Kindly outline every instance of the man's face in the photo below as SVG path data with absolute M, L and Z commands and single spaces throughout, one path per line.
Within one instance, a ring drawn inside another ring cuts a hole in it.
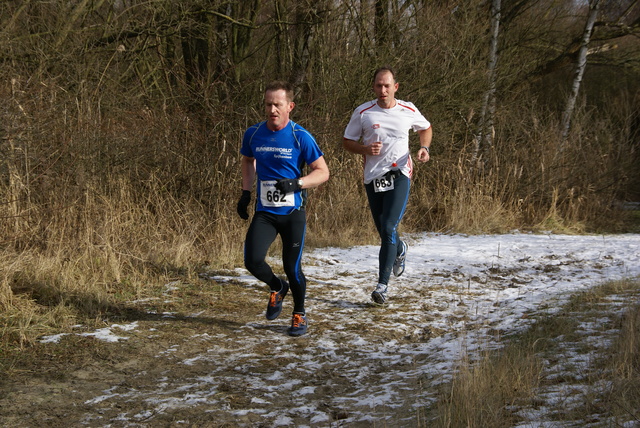
M 286 91 L 284 90 L 265 91 L 264 102 L 268 128 L 275 131 L 279 130 L 285 127 L 289 120 L 289 116 L 295 104 L 287 98 Z
M 395 94 L 398 88 L 398 83 L 396 83 L 391 73 L 387 71 L 382 71 L 377 74 L 374 81 L 373 88 L 380 106 L 384 108 L 388 108 L 392 107 L 395 99 Z

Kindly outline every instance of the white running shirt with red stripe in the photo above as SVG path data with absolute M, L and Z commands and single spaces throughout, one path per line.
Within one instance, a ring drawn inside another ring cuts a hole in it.
M 365 156 L 364 171 L 364 183 L 367 184 L 391 170 L 399 170 L 410 179 L 413 171 L 413 165 L 409 149 L 409 132 L 411 128 L 415 132 L 428 129 L 432 124 L 422 115 L 413 103 L 400 100 L 396 100 L 396 105 L 388 109 L 382 108 L 377 104 L 377 100 L 372 100 L 361 105 L 354 111 L 344 133 L 344 138 L 356 141 L 362 140 L 363 144 L 367 146 L 375 142 L 382 142 L 381 154 L 377 156 Z

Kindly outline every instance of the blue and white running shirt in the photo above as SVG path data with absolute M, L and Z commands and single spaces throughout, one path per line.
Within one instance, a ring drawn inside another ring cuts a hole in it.
M 313 163 L 323 155 L 313 136 L 305 129 L 289 119 L 288 123 L 282 130 L 272 131 L 267 126 L 266 121 L 261 122 L 247 129 L 244 133 L 241 150 L 242 155 L 256 159 L 257 189 L 257 211 L 263 211 L 283 215 L 289 214 L 303 205 L 303 191 L 300 190 L 289 194 L 283 194 L 275 188 L 276 181 L 283 178 L 292 179 L 299 179 L 302 175 L 302 169 L 304 165 Z

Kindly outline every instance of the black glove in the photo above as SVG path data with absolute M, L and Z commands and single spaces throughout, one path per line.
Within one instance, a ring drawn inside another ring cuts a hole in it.
M 248 206 L 251 200 L 251 192 L 247 190 L 243 190 L 240 198 L 237 204 L 237 210 L 238 214 L 241 218 L 245 220 L 249 218 L 249 215 L 247 211 Z
M 299 179 L 282 179 L 277 181 L 275 185 L 276 189 L 285 194 L 293 192 L 301 189 L 300 182 L 299 184 Z

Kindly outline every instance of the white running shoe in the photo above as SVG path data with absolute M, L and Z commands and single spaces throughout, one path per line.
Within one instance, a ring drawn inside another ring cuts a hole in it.
M 405 269 L 405 262 L 408 246 L 404 241 L 401 241 L 402 247 L 400 255 L 397 255 L 393 265 L 393 272 L 394 276 L 398 277 L 402 275 Z
M 374 302 L 380 304 L 384 304 L 386 300 L 387 286 L 388 285 L 384 284 L 378 283 L 375 290 L 372 292 L 371 297 Z

